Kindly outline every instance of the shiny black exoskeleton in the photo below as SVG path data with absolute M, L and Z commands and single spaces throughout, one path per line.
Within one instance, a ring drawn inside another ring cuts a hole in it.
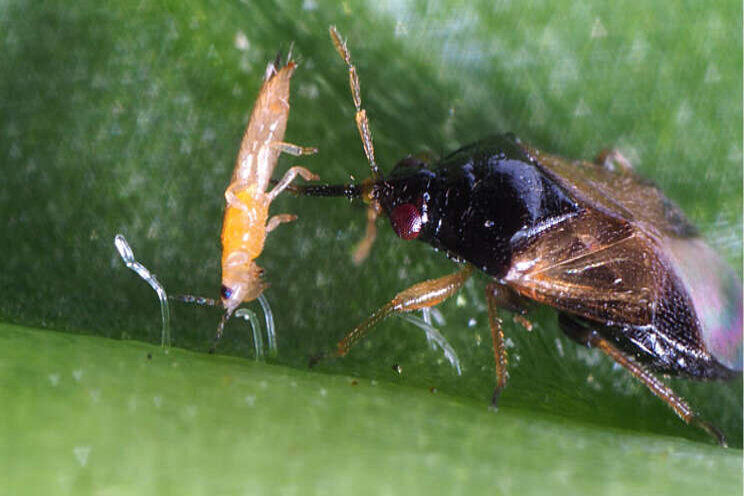
M 579 212 L 579 207 L 567 192 L 541 171 L 519 145 L 513 135 L 498 135 L 461 148 L 430 167 L 413 156 L 401 161 L 386 180 L 375 188 L 373 194 L 395 224 L 402 205 L 414 205 L 421 217 L 421 228 L 417 238 L 448 254 L 451 258 L 466 261 L 497 278 L 503 277 L 510 268 L 512 251 L 519 246 L 525 232 L 549 224 L 550 219 L 561 218 L 572 212 Z M 394 224 L 399 235 L 406 233 Z

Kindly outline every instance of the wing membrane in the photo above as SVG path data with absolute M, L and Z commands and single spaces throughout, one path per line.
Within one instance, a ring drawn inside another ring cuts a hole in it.
M 611 321 L 619 323 L 641 325 L 653 322 L 655 309 L 669 280 L 662 262 L 651 247 L 649 240 L 627 223 L 594 211 L 585 211 L 582 215 L 568 220 L 527 242 L 513 260 L 512 268 L 505 278 L 506 282 L 523 295 L 571 313 L 602 322 Z

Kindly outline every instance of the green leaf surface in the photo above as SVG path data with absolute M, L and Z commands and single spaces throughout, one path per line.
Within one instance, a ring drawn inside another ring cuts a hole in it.
M 265 439 L 236 438 L 237 417 L 222 427 L 199 420 L 184 437 L 183 410 L 193 403 L 206 418 L 212 396 L 186 379 L 164 378 L 172 387 L 135 385 L 116 392 L 131 376 L 94 353 L 96 347 L 141 358 L 145 345 L 82 339 L 75 333 L 159 343 L 159 306 L 151 289 L 124 267 L 113 247 L 114 234 L 124 232 L 138 257 L 170 291 L 216 297 L 220 282 L 220 234 L 224 189 L 267 62 L 292 42 L 300 66 L 294 78 L 287 140 L 320 148 L 318 156 L 281 159 L 278 171 L 300 162 L 331 183 L 369 174 L 355 127 L 346 71 L 330 43 L 326 28 L 334 23 L 347 38 L 358 68 L 380 165 L 387 171 L 404 155 L 428 150 L 437 155 L 492 133 L 510 131 L 543 150 L 569 157 L 591 159 L 603 148 L 617 146 L 644 176 L 656 182 L 700 228 L 704 238 L 740 272 L 742 261 L 742 6 L 736 3 L 618 2 L 599 5 L 559 1 L 325 3 L 305 1 L 219 3 L 205 0 L 169 2 L 0 2 L 0 219 L 0 321 L 66 331 L 68 336 L 4 328 L 2 384 L 24 429 L 42 432 L 45 418 L 23 408 L 55 402 L 47 375 L 80 369 L 68 362 L 44 368 L 44 357 L 64 341 L 67 355 L 99 363 L 100 389 L 116 398 L 96 423 L 74 421 L 87 391 L 70 407 L 69 428 L 27 447 L 24 456 L 53 466 L 52 446 L 96 446 L 88 439 L 105 430 L 112 459 L 128 461 L 119 473 L 123 493 L 158 487 L 158 492 L 201 476 L 193 492 L 218 492 L 224 473 L 266 468 L 255 454 L 273 462 L 274 481 L 291 482 L 295 469 L 277 466 L 292 450 Z M 259 262 L 273 286 L 266 293 L 276 316 L 279 353 L 270 366 L 253 364 L 253 345 L 245 322 L 231 321 L 218 351 L 238 358 L 213 358 L 174 350 L 166 357 L 153 353 L 153 370 L 169 359 L 206 368 L 204 386 L 238 374 L 246 384 L 271 383 L 276 402 L 250 422 L 250 431 L 284 437 L 283 428 L 319 432 L 301 446 L 308 468 L 298 484 L 342 474 L 363 488 L 427 488 L 416 472 L 430 462 L 454 489 L 465 460 L 480 468 L 479 483 L 518 492 L 559 485 L 541 467 L 557 467 L 573 442 L 587 450 L 566 477 L 580 488 L 623 492 L 623 483 L 695 493 L 694 474 L 703 485 L 735 483 L 732 492 L 741 493 L 741 467 L 718 459 L 741 458 L 741 451 L 718 451 L 704 434 L 681 423 L 668 408 L 607 359 L 562 337 L 552 309 L 537 309 L 531 334 L 506 319 L 511 375 L 496 421 L 484 411 L 493 387 L 493 361 L 483 290 L 488 277 L 474 277 L 457 297 L 439 307 L 447 323 L 438 326 L 460 356 L 464 375 L 457 376 L 440 353 L 428 347 L 421 332 L 398 318 L 384 322 L 345 359 L 324 363 L 312 375 L 305 372 L 309 355 L 332 347 L 345 333 L 400 290 L 422 280 L 452 272 L 454 264 L 421 243 L 402 243 L 382 221 L 379 238 L 367 263 L 355 268 L 349 254 L 364 232 L 364 211 L 341 200 L 284 197 L 272 204 L 272 213 L 299 213 L 299 221 L 272 231 Z M 671 385 L 739 448 L 742 444 L 742 382 L 710 383 L 671 380 Z M 215 309 L 174 305 L 172 321 L 175 346 L 199 352 L 207 350 L 220 316 Z M 141 389 L 146 394 L 187 398 L 166 420 L 141 410 L 127 432 L 107 421 L 127 414 L 126 400 Z M 668 484 L 641 463 L 616 472 L 611 463 L 639 451 L 650 459 L 668 443 L 699 462 L 697 473 L 682 462 L 669 464 Z M 311 420 L 295 407 L 297 393 L 277 384 L 287 376 L 309 391 L 327 390 L 335 401 Z M 185 451 L 193 441 L 194 461 L 218 460 L 200 475 L 170 459 L 164 473 L 136 468 Z M 385 434 L 410 413 L 414 439 L 426 439 L 443 451 L 425 454 L 424 444 L 403 445 Z M 138 443 L 153 443 L 160 432 L 179 448 L 152 448 L 152 457 L 139 459 Z M 379 458 L 408 473 L 384 485 L 388 465 L 366 465 Z M 39 486 L 75 479 L 62 465 Z M 104 487 L 116 478 L 106 471 L 78 487 Z M 44 389 L 18 380 L 18 364 L 44 384 Z M 378 394 L 385 405 L 401 402 L 400 408 L 370 408 Z M 337 445 L 341 459 L 317 464 Z M 359 377 L 359 390 L 349 387 L 347 376 Z M 14 455 L 6 450 L 0 463 L 7 467 Z M 495 451 L 505 446 L 517 450 L 508 457 Z M 454 448 L 458 434 L 471 441 Z
M 551 494 L 736 494 L 740 485 L 741 453 L 676 438 L 588 425 L 545 413 L 526 416 L 522 411 L 504 407 L 495 415 L 480 401 L 367 379 L 317 374 L 286 367 L 172 349 L 166 355 L 156 346 L 28 329 L 4 324 L 0 326 L 0 400 L 4 406 L 0 448 L 3 464 L 0 481 L 8 494 L 378 494 L 382 493 L 471 494 L 544 494 L 547 487 Z

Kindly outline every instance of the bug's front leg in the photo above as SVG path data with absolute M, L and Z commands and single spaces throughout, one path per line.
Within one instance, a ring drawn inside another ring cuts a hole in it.
M 368 256 L 377 236 L 376 221 L 381 212 L 381 208 L 376 201 L 367 208 L 367 221 L 364 238 L 357 244 L 353 252 L 352 260 L 355 265 L 360 265 Z
M 310 363 L 311 367 L 320 360 L 327 357 L 343 357 L 350 351 L 351 347 L 369 333 L 374 326 L 392 314 L 412 311 L 435 306 L 457 293 L 472 274 L 473 268 L 467 264 L 463 269 L 453 274 L 447 275 L 437 279 L 429 280 L 419 283 L 399 293 L 389 302 L 380 308 L 345 336 L 337 345 L 337 349 L 334 353 L 317 355 L 311 358 Z
M 517 315 L 524 313 L 525 307 L 520 297 L 511 289 L 497 282 L 491 282 L 485 290 L 488 309 L 489 323 L 493 342 L 495 365 L 496 384 L 492 398 L 492 408 L 497 409 L 500 395 L 508 380 L 508 356 L 505 345 L 502 321 L 498 314 L 499 309 L 504 309 L 513 312 Z

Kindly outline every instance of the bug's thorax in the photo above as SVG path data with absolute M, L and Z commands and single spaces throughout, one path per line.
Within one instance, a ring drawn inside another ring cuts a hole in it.
M 403 239 L 418 239 L 446 252 L 455 258 L 466 260 L 482 270 L 496 277 L 502 277 L 509 268 L 513 252 L 520 249 L 529 238 L 561 219 L 577 214 L 582 208 L 557 184 L 548 178 L 511 137 L 507 135 L 493 137 L 457 151 L 433 165 L 428 165 L 412 157 L 406 158 L 397 165 L 391 176 L 375 187 L 375 196 L 391 221 L 393 229 Z

